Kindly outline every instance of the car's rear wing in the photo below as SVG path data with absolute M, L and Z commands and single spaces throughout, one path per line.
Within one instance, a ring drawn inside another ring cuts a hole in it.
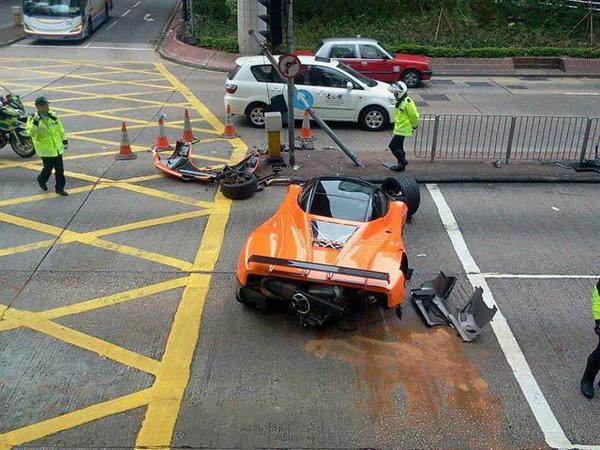
M 388 273 L 385 272 L 371 271 L 353 268 L 336 266 L 332 265 L 280 258 L 262 256 L 258 255 L 251 255 L 248 262 L 268 264 L 276 266 L 302 269 L 344 275 L 360 277 L 371 279 L 382 280 L 388 282 L 390 278 Z

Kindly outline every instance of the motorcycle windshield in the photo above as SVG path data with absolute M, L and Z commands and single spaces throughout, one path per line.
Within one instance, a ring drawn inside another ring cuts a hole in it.
M 23 4 L 24 14 L 32 16 L 66 17 L 73 17 L 81 14 L 82 4 L 86 0 L 24 0 Z

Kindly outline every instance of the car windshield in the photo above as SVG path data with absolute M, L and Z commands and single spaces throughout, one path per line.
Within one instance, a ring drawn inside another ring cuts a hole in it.
M 82 3 L 86 0 L 24 0 L 24 14 L 29 15 L 59 17 L 73 17 L 81 14 Z
M 313 187 L 313 195 L 309 207 L 308 213 L 320 216 L 362 222 L 370 220 L 371 216 L 372 203 L 371 198 L 374 193 L 374 188 L 370 185 L 350 180 L 342 180 L 336 179 L 332 180 L 322 179 L 317 182 Z
M 360 73 L 348 66 L 342 63 L 339 63 L 338 68 L 342 70 L 351 75 L 369 87 L 373 87 L 377 86 L 377 81 L 371 79 Z

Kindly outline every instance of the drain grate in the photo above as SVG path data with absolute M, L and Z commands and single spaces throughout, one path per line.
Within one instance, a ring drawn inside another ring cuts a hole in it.
M 434 80 L 431 80 L 427 82 L 436 85 L 453 85 L 455 84 L 453 80 L 438 79 Z
M 549 78 L 541 76 L 529 75 L 531 76 L 524 76 L 518 77 L 518 79 L 528 81 L 549 81 Z
M 471 82 L 466 82 L 467 85 L 471 87 L 491 87 L 492 85 L 492 84 L 488 82 L 483 82 L 473 81 Z
M 427 102 L 423 101 L 415 101 L 415 105 L 419 107 L 427 107 L 430 105 Z
M 506 85 L 507 88 L 512 89 L 518 90 L 518 89 L 522 90 L 529 89 L 526 86 L 522 85 Z
M 420 94 L 421 98 L 426 101 L 449 101 L 449 98 L 445 95 L 441 94 Z

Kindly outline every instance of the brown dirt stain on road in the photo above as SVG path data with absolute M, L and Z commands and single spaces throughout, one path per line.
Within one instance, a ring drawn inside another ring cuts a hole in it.
M 438 328 L 423 330 L 406 329 L 384 321 L 379 323 L 361 326 L 356 332 L 349 335 L 335 331 L 328 333 L 319 332 L 315 339 L 308 342 L 304 348 L 319 358 L 329 358 L 345 362 L 351 365 L 355 373 L 359 406 L 367 408 L 369 421 L 383 423 L 397 422 L 401 426 L 417 429 L 446 427 L 446 431 L 465 433 L 466 444 L 473 438 L 469 446 L 478 447 L 483 444 L 488 448 L 501 448 L 498 440 L 501 424 L 499 399 L 490 395 L 486 381 L 480 376 L 470 359 L 464 354 L 463 345 L 449 328 Z M 402 416 L 401 422 L 396 421 Z

